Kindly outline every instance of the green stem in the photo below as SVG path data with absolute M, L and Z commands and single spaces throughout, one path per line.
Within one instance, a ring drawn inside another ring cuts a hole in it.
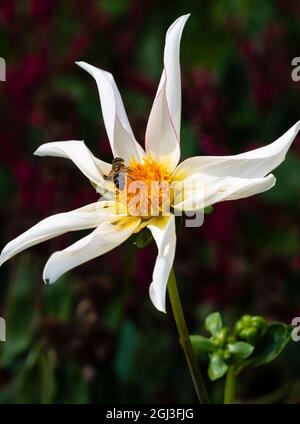
M 172 268 L 169 278 L 168 283 L 168 291 L 171 304 L 178 332 L 179 338 L 180 343 L 183 349 L 192 379 L 196 392 L 198 399 L 200 403 L 209 403 L 207 392 L 192 348 L 186 323 L 180 299 L 177 288 L 176 279 L 175 274 Z
M 235 373 L 234 366 L 230 366 L 227 372 L 225 384 L 224 395 L 224 404 L 233 404 L 235 399 Z

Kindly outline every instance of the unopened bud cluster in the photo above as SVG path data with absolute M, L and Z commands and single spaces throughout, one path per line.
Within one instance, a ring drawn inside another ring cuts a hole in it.
M 266 332 L 268 326 L 266 321 L 263 317 L 259 316 L 243 315 L 236 323 L 234 331 L 236 335 L 239 339 L 243 340 L 253 345 L 255 345 L 258 341 Z

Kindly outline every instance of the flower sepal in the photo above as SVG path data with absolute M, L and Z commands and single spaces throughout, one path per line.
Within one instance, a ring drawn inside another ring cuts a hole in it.
M 151 232 L 148 228 L 144 228 L 143 230 L 138 233 L 133 244 L 139 249 L 141 249 L 147 246 L 153 241 L 153 237 Z

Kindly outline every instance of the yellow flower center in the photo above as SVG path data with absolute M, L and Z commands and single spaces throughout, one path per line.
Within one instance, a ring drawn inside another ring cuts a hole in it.
M 162 212 L 166 211 L 170 208 L 171 196 L 170 184 L 171 180 L 171 175 L 168 171 L 167 166 L 154 160 L 149 154 L 148 156 L 144 157 L 142 163 L 137 162 L 133 157 L 128 165 L 128 169 L 126 183 L 124 190 L 118 190 L 119 201 L 127 206 L 127 211 L 129 215 L 138 216 L 149 218 L 152 216 L 157 216 L 162 214 Z

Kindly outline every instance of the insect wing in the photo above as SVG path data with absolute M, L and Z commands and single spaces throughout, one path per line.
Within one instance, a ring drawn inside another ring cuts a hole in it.
M 104 184 L 98 192 L 108 200 L 111 200 L 115 198 L 116 193 L 116 189 L 114 181 L 114 175 L 115 174 L 111 173 L 107 176 L 106 176 Z
M 127 176 L 125 172 L 119 172 L 117 176 L 115 178 L 115 184 L 120 191 L 124 190 L 126 184 L 126 180 Z

